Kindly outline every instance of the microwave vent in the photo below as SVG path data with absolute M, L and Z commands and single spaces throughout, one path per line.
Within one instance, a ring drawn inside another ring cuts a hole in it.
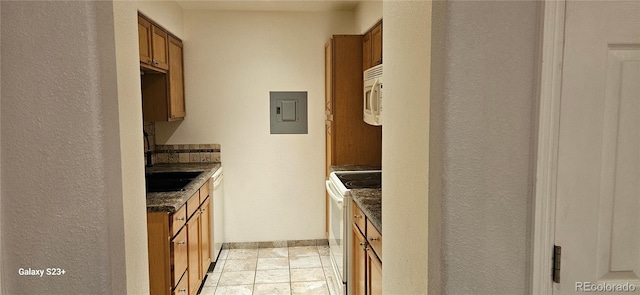
M 365 70 L 363 75 L 364 77 L 364 81 L 374 79 L 381 77 L 382 77 L 382 64 L 375 66 Z

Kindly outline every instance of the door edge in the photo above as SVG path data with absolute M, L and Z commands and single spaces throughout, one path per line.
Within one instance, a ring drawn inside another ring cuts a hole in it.
M 530 285 L 530 294 L 553 294 L 553 286 L 551 275 L 553 248 L 555 237 L 555 215 L 558 144 L 561 88 L 562 84 L 562 70 L 564 43 L 564 33 L 566 0 L 544 0 L 541 20 L 542 24 L 540 79 L 538 93 L 537 143 L 536 145 L 534 197 L 533 228 Z

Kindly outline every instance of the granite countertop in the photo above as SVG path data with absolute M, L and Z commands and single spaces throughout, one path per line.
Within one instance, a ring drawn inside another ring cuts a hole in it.
M 334 165 L 329 167 L 331 172 L 340 171 L 356 171 L 377 170 L 381 170 L 381 166 L 367 165 Z
M 354 201 L 359 207 L 377 230 L 382 234 L 382 213 L 381 215 L 382 194 L 381 189 L 353 189 L 349 191 Z
M 204 171 L 195 180 L 185 187 L 183 191 L 169 192 L 162 192 L 146 193 L 147 208 L 147 212 L 167 212 L 172 213 L 177 211 L 220 167 L 221 163 L 182 163 L 180 164 L 157 164 L 152 167 L 147 167 L 145 172 L 179 172 Z

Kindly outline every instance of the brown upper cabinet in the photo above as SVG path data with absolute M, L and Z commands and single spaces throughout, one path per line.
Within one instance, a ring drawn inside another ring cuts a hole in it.
M 167 32 L 141 15 L 138 16 L 139 53 L 141 65 L 147 66 L 164 70 L 168 70 L 168 43 L 169 41 Z
M 363 41 L 361 35 L 334 35 L 325 45 L 325 127 L 326 135 L 326 173 L 329 174 L 331 165 L 381 165 L 381 148 L 382 128 L 365 123 L 363 119 L 363 96 L 362 49 Z
M 139 49 L 142 86 L 143 110 L 144 121 L 150 122 L 157 121 L 174 121 L 183 120 L 186 115 L 184 88 L 183 45 L 182 41 L 145 17 L 139 14 L 138 20 Z
M 378 23 L 363 35 L 363 71 L 377 65 L 382 64 L 382 19 Z

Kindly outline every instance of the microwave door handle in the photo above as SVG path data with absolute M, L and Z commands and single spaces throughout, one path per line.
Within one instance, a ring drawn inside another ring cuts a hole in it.
M 374 94 L 376 87 L 376 86 L 378 83 L 378 79 L 376 79 L 371 88 L 371 90 L 369 94 L 369 99 L 368 104 L 369 102 L 368 108 L 371 112 L 372 115 L 375 115 L 375 111 L 373 109 L 373 104 Z
M 371 96 L 369 99 L 369 103 L 371 104 L 369 109 L 371 110 L 371 114 L 377 117 L 380 112 L 380 107 L 379 104 L 377 110 L 374 110 L 373 107 L 373 101 L 377 96 L 373 95 L 378 91 L 377 88 L 379 83 L 377 78 L 376 80 L 371 87 Z
M 378 92 L 378 95 L 376 95 L 377 107 L 375 114 L 378 118 L 381 113 L 381 101 L 379 93 L 380 92 L 379 88 L 381 84 L 380 85 L 379 80 L 376 80 L 376 86 L 375 91 Z

